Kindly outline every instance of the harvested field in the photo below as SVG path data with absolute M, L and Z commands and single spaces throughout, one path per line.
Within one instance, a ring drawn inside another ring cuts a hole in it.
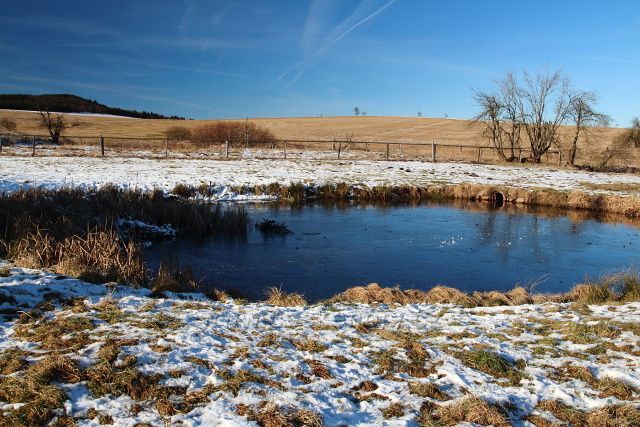
M 356 117 L 251 118 L 251 122 L 271 130 L 279 140 L 321 140 L 325 141 L 342 140 L 348 137 L 355 141 L 378 141 L 411 143 L 420 142 L 429 144 L 433 139 L 442 144 L 460 145 L 472 147 L 489 144 L 479 138 L 479 130 L 467 120 L 453 119 L 405 117 L 369 117 Z M 173 126 L 181 126 L 192 130 L 204 124 L 215 122 L 214 120 L 156 120 L 70 115 L 70 120 L 80 123 L 79 127 L 72 129 L 69 134 L 75 136 L 94 137 L 98 136 L 128 138 L 157 138 L 156 142 L 140 145 L 136 140 L 117 142 L 138 149 L 154 147 L 160 152 L 164 153 L 164 131 Z M 606 148 L 622 130 L 617 127 L 594 130 L 594 141 L 578 152 L 578 164 L 597 164 Z M 16 121 L 19 131 L 26 134 L 42 134 L 36 113 L 2 110 L 0 117 L 9 117 Z M 476 150 L 440 147 L 439 154 L 443 160 L 474 161 L 477 157 Z M 393 147 L 392 157 L 405 156 L 420 156 L 428 158 L 431 154 L 431 147 L 412 147 L 408 145 L 402 148 Z M 356 146 L 352 144 L 351 151 L 357 153 L 367 149 L 382 154 L 386 148 L 382 145 Z M 640 165 L 640 150 L 633 150 L 625 161 L 631 165 Z M 177 144 L 173 149 L 191 151 L 202 151 L 190 146 Z M 571 128 L 564 130 L 563 142 L 569 147 Z M 497 158 L 485 153 L 484 162 L 498 162 Z M 98 142 L 95 138 L 84 142 L 96 148 Z M 310 146 L 314 150 L 327 150 L 328 145 L 318 147 Z M 557 157 L 550 156 L 549 162 L 556 165 Z

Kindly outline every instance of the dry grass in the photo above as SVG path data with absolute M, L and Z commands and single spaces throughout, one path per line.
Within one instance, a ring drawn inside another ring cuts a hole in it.
M 59 388 L 50 383 L 55 382 L 76 383 L 82 380 L 82 374 L 75 361 L 67 356 L 52 355 L 43 357 L 19 374 L 6 377 L 0 379 L 0 401 L 21 404 L 13 408 L 5 410 L 4 414 L 0 414 L 0 424 L 10 426 L 39 426 L 46 425 L 54 416 L 56 412 L 61 411 L 64 415 L 63 404 L 66 399 L 66 394 Z
M 563 294 L 532 294 L 525 288 L 518 286 L 508 292 L 494 291 L 466 293 L 457 289 L 438 285 L 427 291 L 413 289 L 403 290 L 398 287 L 382 287 L 375 283 L 364 286 L 351 287 L 327 300 L 328 303 L 394 304 L 404 305 L 418 303 L 443 304 L 453 304 L 466 307 L 507 306 L 516 306 L 524 304 L 552 302 L 574 302 L 578 304 L 605 304 L 615 302 L 627 302 L 640 301 L 640 275 L 636 272 L 631 270 L 604 276 L 598 281 L 593 283 L 576 285 L 572 290 Z
M 508 292 L 493 291 L 489 292 L 476 292 L 468 294 L 454 288 L 442 286 L 436 286 L 428 291 L 414 290 L 416 289 L 402 290 L 397 287 L 382 287 L 375 283 L 364 286 L 352 287 L 336 295 L 329 299 L 329 303 L 393 304 L 431 303 L 454 304 L 466 307 L 505 305 L 519 305 L 533 302 L 532 298 L 524 288 L 517 287 Z
M 301 294 L 295 293 L 286 293 L 280 288 L 274 287 L 270 287 L 266 292 L 266 303 L 276 306 L 287 307 L 306 306 L 307 304 L 306 300 Z
M 417 420 L 421 426 L 428 427 L 454 426 L 464 422 L 486 426 L 503 427 L 508 427 L 512 425 L 502 411 L 496 407 L 489 404 L 483 400 L 474 396 L 468 396 L 450 404 L 442 405 L 437 405 L 426 400 L 420 410 L 420 414 Z
M 249 407 L 243 404 L 237 405 L 237 413 L 242 416 L 246 416 L 249 420 L 254 421 L 260 426 L 265 427 L 321 427 L 324 425 L 322 417 L 319 414 L 307 409 L 280 406 L 273 402 L 264 401 L 253 407 Z
M 3 351 L 0 355 L 0 375 L 9 375 L 19 371 L 25 368 L 28 364 L 24 357 L 23 353 L 16 349 L 11 349 Z
M 559 381 L 568 381 L 576 379 L 584 382 L 599 392 L 601 398 L 611 397 L 615 397 L 619 399 L 628 401 L 633 399 L 640 391 L 636 388 L 622 381 L 607 377 L 598 380 L 589 369 L 583 366 L 566 365 L 555 370 L 554 378 Z
M 84 236 L 75 235 L 58 242 L 49 235 L 39 231 L 30 234 L 12 244 L 9 249 L 9 255 L 17 265 L 33 268 L 51 268 L 58 273 L 79 278 L 91 283 L 103 283 L 111 281 L 139 285 L 145 283 L 146 271 L 141 251 L 138 245 L 131 243 L 124 245 L 119 241 L 117 234 L 113 229 L 104 231 L 95 229 Z
M 52 319 L 42 318 L 36 318 L 26 322 L 16 325 L 14 333 L 16 337 L 26 341 L 37 342 L 44 350 L 56 350 L 63 349 L 67 350 L 78 349 L 87 345 L 90 341 L 87 331 L 91 331 L 94 327 L 93 323 L 89 318 L 76 316 L 63 317 L 59 316 Z
M 517 366 L 498 354 L 493 352 L 480 349 L 466 350 L 456 353 L 455 356 L 463 362 L 467 366 L 473 369 L 480 371 L 497 378 L 505 378 L 509 380 L 513 386 L 517 386 L 523 378 L 524 374 Z
M 597 183 L 585 182 L 581 182 L 580 185 L 586 189 L 595 190 L 609 191 L 616 192 L 640 192 L 640 184 L 632 183 L 609 183 L 605 184 Z
M 157 275 L 151 280 L 150 287 L 155 295 L 161 295 L 165 292 L 174 292 L 178 293 L 191 292 L 196 292 L 200 285 L 196 280 L 193 272 L 190 266 L 181 266 L 178 258 L 166 258 L 161 260 Z
M 427 383 L 414 381 L 409 383 L 409 389 L 410 393 L 423 398 L 429 398 L 441 401 L 445 401 L 451 399 L 446 393 L 442 392 L 438 386 L 432 383 L 428 382 Z
M 393 403 L 392 403 L 384 409 L 383 408 L 382 414 L 385 419 L 401 417 L 404 416 L 405 410 L 404 406 L 399 402 L 395 402 Z

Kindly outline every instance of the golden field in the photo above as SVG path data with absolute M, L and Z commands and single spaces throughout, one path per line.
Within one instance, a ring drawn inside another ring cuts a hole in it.
M 371 116 L 360 117 L 349 116 L 336 117 L 262 118 L 249 118 L 253 122 L 269 129 L 281 140 L 344 140 L 350 138 L 355 141 L 375 141 L 415 143 L 422 142 L 430 144 L 432 140 L 445 145 L 486 146 L 490 143 L 480 137 L 480 127 L 469 120 L 434 118 Z M 162 138 L 165 130 L 172 126 L 183 126 L 191 129 L 216 120 L 166 120 L 74 115 L 70 115 L 70 121 L 75 122 L 78 126 L 67 131 L 68 136 L 86 136 Z M 593 131 L 593 136 L 588 144 L 582 141 L 579 148 L 578 163 L 597 163 L 603 152 L 617 134 L 622 133 L 622 128 L 601 128 Z M 9 117 L 16 121 L 19 132 L 26 134 L 45 134 L 38 124 L 38 113 L 28 112 L 0 110 L 0 117 Z M 438 155 L 444 159 L 472 160 L 475 156 L 476 149 L 461 150 L 451 148 L 439 147 Z M 640 165 L 640 150 L 632 150 L 627 162 L 628 165 Z M 427 147 L 420 148 L 404 146 L 403 154 L 411 155 L 412 150 L 420 150 L 420 155 L 429 155 L 431 149 Z M 568 147 L 573 129 L 568 127 L 563 130 L 564 142 Z M 383 150 L 384 146 L 370 146 L 367 148 L 378 151 Z M 483 153 L 483 160 L 487 160 L 492 155 Z M 558 163 L 550 157 L 549 162 Z M 391 149 L 398 151 L 397 146 Z

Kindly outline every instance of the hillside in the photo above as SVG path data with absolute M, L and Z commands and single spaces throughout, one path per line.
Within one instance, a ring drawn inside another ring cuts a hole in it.
M 29 111 L 43 109 L 51 111 L 67 113 L 81 113 L 104 114 L 136 118 L 151 119 L 183 119 L 182 117 L 174 116 L 169 117 L 156 113 L 144 111 L 130 110 L 108 106 L 100 103 L 94 100 L 83 98 L 75 95 L 65 94 L 30 95 L 26 94 L 0 94 L 0 109 L 23 110 Z

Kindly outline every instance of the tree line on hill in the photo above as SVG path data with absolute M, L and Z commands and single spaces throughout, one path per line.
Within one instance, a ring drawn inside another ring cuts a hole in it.
M 51 94 L 39 95 L 17 94 L 0 94 L 0 109 L 26 110 L 29 111 L 44 111 L 66 113 L 81 113 L 104 114 L 146 119 L 169 119 L 184 120 L 184 117 L 174 116 L 168 116 L 146 111 L 129 110 L 115 107 L 110 107 L 93 100 L 80 97 L 75 95 L 65 94 Z

